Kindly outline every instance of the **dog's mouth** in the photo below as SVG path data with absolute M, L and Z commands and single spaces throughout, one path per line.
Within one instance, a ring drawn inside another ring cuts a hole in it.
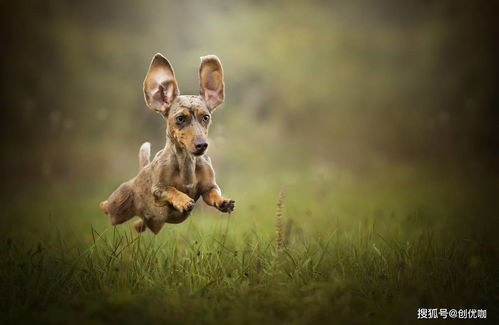
M 197 150 L 193 152 L 193 155 L 196 156 L 200 156 L 204 154 L 207 150 L 205 149 L 201 149 L 203 150 Z

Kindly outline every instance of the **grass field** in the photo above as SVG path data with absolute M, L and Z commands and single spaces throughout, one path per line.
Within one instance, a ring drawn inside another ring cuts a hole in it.
M 167 225 L 158 236 L 134 233 L 129 223 L 112 228 L 96 204 L 108 195 L 120 181 L 39 184 L 25 187 L 7 197 L 1 225 L 4 235 L 0 245 L 0 306 L 5 323 L 33 323 L 150 324 L 155 323 L 194 324 L 354 323 L 417 323 L 417 308 L 479 308 L 488 310 L 488 320 L 494 319 L 499 305 L 498 293 L 497 206 L 491 205 L 498 192 L 492 178 L 461 171 L 423 171 L 409 168 L 388 168 L 362 175 L 340 170 L 318 169 L 235 179 L 230 173 L 219 177 L 226 195 L 237 200 L 237 211 L 230 216 L 221 214 L 200 202 L 187 222 L 177 225 Z

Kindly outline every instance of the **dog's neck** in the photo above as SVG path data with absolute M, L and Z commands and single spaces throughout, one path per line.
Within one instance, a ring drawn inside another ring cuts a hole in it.
M 176 162 L 179 171 L 179 175 L 182 179 L 185 184 L 192 184 L 194 181 L 195 172 L 196 164 L 196 157 L 181 146 L 173 139 L 167 134 L 166 139 L 165 151 L 168 155 L 171 161 Z

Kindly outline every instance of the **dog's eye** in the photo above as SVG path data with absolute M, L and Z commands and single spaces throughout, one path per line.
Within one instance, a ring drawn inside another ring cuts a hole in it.
M 210 120 L 210 116 L 208 114 L 204 114 L 206 115 L 203 115 L 202 119 L 204 120 L 202 121 L 208 122 Z
M 185 117 L 182 115 L 180 115 L 176 117 L 176 122 L 179 123 L 179 124 L 184 122 L 185 121 Z

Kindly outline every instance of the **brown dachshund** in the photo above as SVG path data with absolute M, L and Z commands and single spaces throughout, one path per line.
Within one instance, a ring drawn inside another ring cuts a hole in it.
M 100 207 L 109 217 L 112 225 L 120 224 L 136 216 L 141 218 L 134 223 L 135 230 L 141 232 L 148 228 L 156 235 L 166 223 L 180 223 L 188 217 L 199 197 L 203 197 L 205 202 L 223 212 L 232 212 L 235 207 L 235 201 L 222 197 L 220 189 L 215 180 L 215 175 L 210 158 L 206 155 L 208 130 L 211 123 L 211 114 L 224 100 L 224 89 L 223 70 L 220 60 L 214 55 L 202 57 L 199 71 L 200 95 L 180 95 L 173 69 L 167 59 L 160 54 L 156 54 L 153 58 L 144 81 L 144 94 L 146 103 L 149 108 L 163 115 L 167 125 L 166 147 L 159 151 L 150 162 L 150 144 L 146 142 L 141 147 L 139 153 L 140 170 L 137 176 L 119 186 L 106 201 L 100 202 Z

